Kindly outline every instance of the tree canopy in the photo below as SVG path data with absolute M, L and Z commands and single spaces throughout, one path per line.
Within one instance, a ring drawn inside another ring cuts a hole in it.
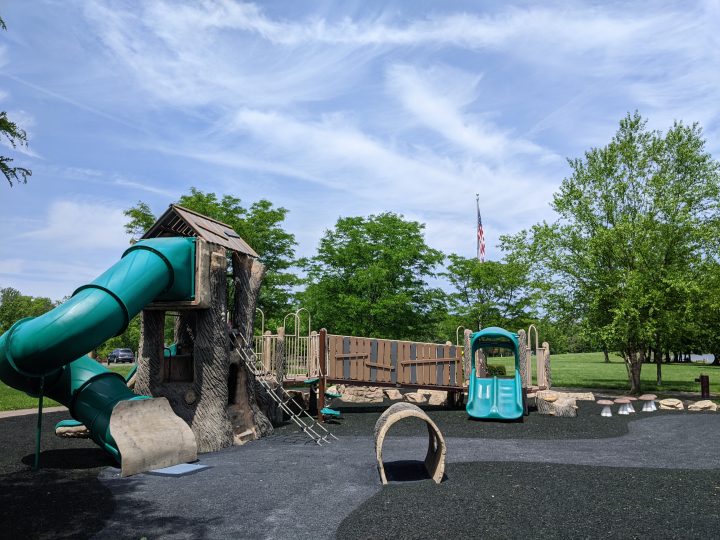
M 533 310 L 534 298 L 529 279 L 529 271 L 526 263 L 518 261 L 506 262 L 491 261 L 481 262 L 473 258 L 464 258 L 455 254 L 449 255 L 450 263 L 446 276 L 456 291 L 450 295 L 451 305 L 455 313 L 463 320 L 472 322 L 472 328 L 495 326 L 516 330 L 527 325 L 534 316 Z
M 436 276 L 436 266 L 445 259 L 441 252 L 427 246 L 423 233 L 424 225 L 393 213 L 384 213 L 367 217 L 348 217 L 338 219 L 334 228 L 325 232 L 315 256 L 303 262 L 307 272 L 306 289 L 299 296 L 301 305 L 313 313 L 313 320 L 317 327 L 325 326 L 335 333 L 384 338 L 422 340 L 437 340 L 434 331 L 443 308 L 441 291 L 428 285 L 427 280 Z
M 11 287 L 0 289 L 0 334 L 4 333 L 17 321 L 23 318 L 30 317 L 36 317 L 50 310 L 56 305 L 51 299 L 44 297 L 34 297 L 21 294 L 21 292 Z
M 9 119 L 6 111 L 0 111 L 0 140 L 6 140 L 12 148 L 23 147 L 27 146 L 27 133 L 15 123 Z M 0 155 L 0 169 L 11 187 L 16 183 L 26 183 L 28 177 L 32 175 L 31 171 L 24 167 L 12 166 L 13 159 L 9 157 Z M 0 29 L 6 30 L 6 26 L 2 18 L 0 18 Z
M 701 128 L 696 124 L 688 126 L 678 121 L 665 133 L 647 128 L 647 122 L 637 113 L 627 115 L 621 122 L 618 131 L 606 147 L 590 149 L 583 158 L 568 160 L 573 174 L 563 181 L 551 204 L 560 217 L 553 224 L 541 223 L 515 236 L 508 244 L 528 248 L 543 263 L 532 266 L 537 276 L 549 284 L 546 309 L 565 310 L 574 319 L 582 318 L 586 329 L 602 343 L 621 352 L 627 364 L 632 391 L 640 392 L 640 370 L 648 351 L 671 347 L 683 332 L 700 290 L 698 270 L 705 261 L 716 258 L 716 242 L 720 220 L 720 166 L 706 150 Z

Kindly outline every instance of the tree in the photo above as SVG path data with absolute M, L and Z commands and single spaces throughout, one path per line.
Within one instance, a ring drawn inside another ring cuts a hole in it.
M 436 324 L 443 311 L 441 290 L 428 286 L 426 280 L 435 276 L 435 267 L 444 260 L 442 253 L 427 246 L 423 234 L 424 225 L 414 221 L 406 221 L 403 216 L 392 213 L 367 216 L 339 218 L 334 228 L 325 232 L 315 256 L 303 263 L 307 272 L 306 289 L 298 296 L 303 306 L 313 313 L 313 321 L 335 333 L 383 338 L 418 340 L 429 340 L 433 338 Z
M 30 317 L 36 317 L 50 310 L 56 305 L 51 299 L 44 297 L 34 297 L 24 295 L 14 288 L 9 287 L 0 289 L 0 334 L 4 333 L 17 321 L 23 318 Z
M 697 289 L 697 266 L 713 256 L 720 220 L 720 166 L 706 150 L 701 128 L 696 123 L 689 127 L 678 121 L 664 134 L 647 128 L 646 122 L 637 112 L 623 119 L 616 134 L 607 146 L 589 150 L 582 159 L 568 160 L 573 174 L 563 181 L 551 204 L 560 217 L 556 222 L 539 224 L 515 237 L 516 246 L 527 240 L 543 264 L 535 264 L 532 269 L 552 285 L 557 309 L 566 309 L 576 320 L 581 317 L 586 328 L 600 342 L 619 351 L 626 362 L 631 391 L 640 393 L 640 371 L 649 351 L 665 348 L 683 329 L 679 322 L 692 308 Z
M 282 226 L 288 211 L 281 207 L 274 207 L 271 202 L 263 199 L 252 203 L 249 208 L 245 208 L 240 199 L 229 195 L 224 195 L 219 200 L 215 193 L 201 191 L 192 187 L 189 194 L 182 195 L 176 204 L 230 225 L 259 255 L 261 261 L 267 269 L 257 306 L 264 311 L 268 319 L 278 323 L 290 308 L 292 289 L 300 280 L 288 270 L 294 265 L 294 249 L 297 244 L 294 235 L 284 230 Z M 136 239 L 151 227 L 156 218 L 146 203 L 139 201 L 137 205 L 123 212 L 130 219 L 125 226 L 126 231 Z
M 450 295 L 450 300 L 455 312 L 465 320 L 472 320 L 474 329 L 478 327 L 498 326 L 515 330 L 526 325 L 535 318 L 533 313 L 534 295 L 528 273 L 529 269 L 527 264 L 518 261 L 506 262 L 489 261 L 485 262 L 461 257 L 452 253 L 449 257 L 451 262 L 445 275 L 457 291 Z
M 6 140 L 14 150 L 18 146 L 27 146 L 27 137 L 26 132 L 9 119 L 5 111 L 0 111 L 0 140 Z M 27 178 L 33 174 L 29 169 L 22 167 L 11 167 L 13 159 L 5 156 L 0 156 L 0 169 L 12 188 L 13 182 L 20 183 L 27 183 Z M 0 18 L 0 28 L 6 31 L 6 26 L 2 18 Z

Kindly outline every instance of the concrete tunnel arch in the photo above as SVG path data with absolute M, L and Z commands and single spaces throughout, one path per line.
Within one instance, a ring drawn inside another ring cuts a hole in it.
M 442 434 L 436 425 L 422 409 L 412 403 L 396 403 L 387 409 L 380 417 L 376 423 L 374 431 L 376 457 L 378 470 L 383 484 L 388 484 L 382 458 L 383 442 L 390 428 L 397 422 L 405 418 L 413 417 L 421 419 L 426 425 L 428 432 L 428 448 L 424 463 L 426 469 L 431 478 L 438 484 L 442 481 L 445 469 L 446 445 Z

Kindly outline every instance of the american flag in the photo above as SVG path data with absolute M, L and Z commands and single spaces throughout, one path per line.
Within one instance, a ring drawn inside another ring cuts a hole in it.
M 484 262 L 485 258 L 485 244 L 484 233 L 480 211 L 479 204 L 479 194 L 476 195 L 477 211 L 477 257 L 480 262 Z

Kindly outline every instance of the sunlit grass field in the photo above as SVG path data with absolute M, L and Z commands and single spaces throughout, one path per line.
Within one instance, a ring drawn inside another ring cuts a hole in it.
M 625 391 L 629 389 L 627 370 L 621 357 L 611 355 L 609 364 L 604 362 L 604 355 L 600 352 L 588 353 L 551 355 L 552 384 L 556 387 L 599 389 Z M 642 390 L 659 394 L 666 391 L 695 392 L 699 394 L 700 386 L 695 380 L 701 373 L 710 377 L 710 390 L 712 394 L 720 394 L 720 367 L 697 363 L 689 364 L 662 364 L 662 386 L 656 385 L 656 364 L 644 364 L 641 372 Z M 514 366 L 512 357 L 494 358 L 489 361 L 490 365 L 505 365 L 508 376 L 512 374 Z M 533 368 L 535 372 L 535 360 L 533 356 Z
M 606 365 L 602 352 L 590 353 L 551 355 L 552 382 L 554 387 L 586 388 L 625 391 L 629 389 L 626 369 L 622 359 L 616 356 L 611 356 L 611 362 Z M 715 395 L 720 394 L 720 367 L 694 363 L 692 364 L 662 364 L 663 385 L 656 385 L 656 366 L 652 364 L 645 364 L 642 369 L 641 376 L 643 390 L 661 394 L 667 391 L 675 391 L 699 393 L 699 385 L 695 380 L 701 374 L 709 375 L 711 393 Z M 0 411 L 33 408 L 37 408 L 37 399 L 0 383 Z M 512 375 L 514 365 L 511 357 L 495 358 L 490 359 L 490 365 L 506 365 L 507 375 Z M 125 376 L 131 369 L 132 365 L 113 365 L 110 369 Z M 58 406 L 56 402 L 46 399 L 43 406 Z
M 34 408 L 38 407 L 38 399 L 0 383 L 0 411 Z M 126 376 L 132 368 L 132 364 L 125 364 L 121 365 L 114 365 L 110 367 L 111 370 L 120 374 Z M 51 407 L 61 405 L 51 399 L 43 399 L 43 407 Z

